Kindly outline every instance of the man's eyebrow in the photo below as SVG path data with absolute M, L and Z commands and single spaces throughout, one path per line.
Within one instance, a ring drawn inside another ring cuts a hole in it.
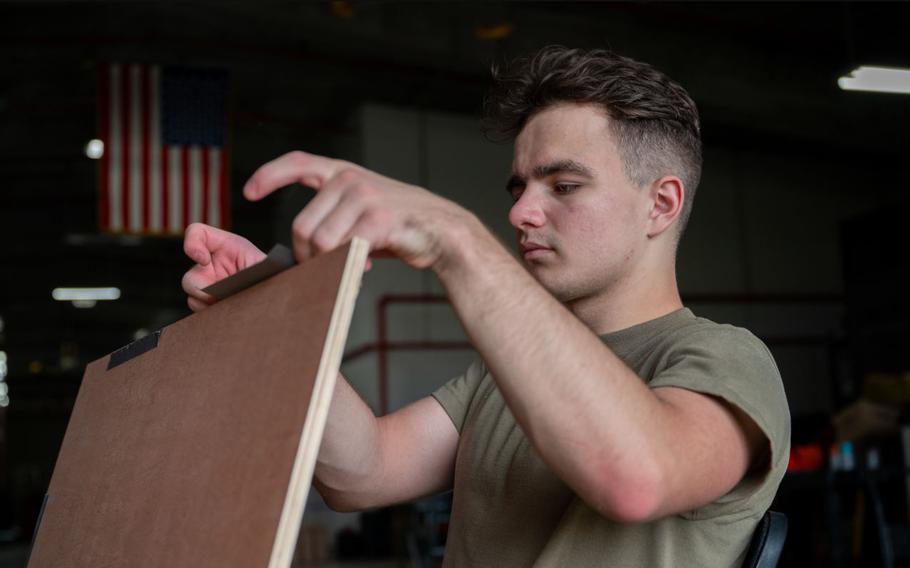
M 534 168 L 532 174 L 534 178 L 543 178 L 554 174 L 563 173 L 571 173 L 593 178 L 594 175 L 591 169 L 584 165 L 573 160 L 561 160 L 553 162 L 539 165 Z
M 532 178 L 538 179 L 561 173 L 570 173 L 583 176 L 590 178 L 594 177 L 593 171 L 586 166 L 573 160 L 561 160 L 535 166 L 532 171 Z M 524 186 L 527 182 L 526 178 L 516 173 L 511 175 L 506 184 L 506 191 L 511 192 L 516 187 Z

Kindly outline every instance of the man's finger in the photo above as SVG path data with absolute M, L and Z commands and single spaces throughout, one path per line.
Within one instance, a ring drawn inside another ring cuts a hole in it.
M 377 221 L 374 216 L 369 213 L 362 214 L 346 236 L 348 240 L 356 236 L 365 240 L 369 243 L 369 252 L 368 257 L 373 258 L 389 256 L 386 249 L 388 242 L 389 227 L 383 223 Z
M 393 228 L 383 219 L 369 213 L 364 213 L 349 233 L 349 238 L 355 236 L 365 239 L 370 243 L 369 257 L 380 258 L 387 256 L 394 256 L 415 268 L 426 268 L 430 266 L 433 259 L 432 246 L 427 242 L 426 237 L 413 230 L 396 231 L 392 232 Z
M 226 252 L 231 262 L 236 262 L 238 266 L 237 270 L 256 263 L 267 255 L 246 239 L 228 231 L 200 223 L 193 223 L 187 227 L 184 240 L 184 251 L 190 259 L 202 266 L 209 266 L 220 255 L 224 260 Z
M 350 192 L 345 192 L 337 205 L 324 218 L 314 230 L 310 239 L 316 250 L 320 252 L 329 251 L 350 240 L 353 227 L 357 224 L 365 210 L 365 204 Z
M 246 183 L 243 191 L 246 198 L 253 201 L 260 199 L 280 188 L 295 182 L 317 189 L 321 188 L 325 182 L 333 176 L 343 162 L 321 156 L 295 151 L 284 155 L 261 166 Z
M 187 295 L 207 303 L 212 303 L 215 301 L 214 297 L 201 290 L 213 283 L 212 278 L 208 277 L 203 273 L 201 268 L 197 267 L 186 272 L 183 277 L 181 283 L 182 288 Z
M 209 264 L 212 254 L 220 250 L 229 242 L 234 239 L 243 239 L 230 232 L 202 223 L 189 224 L 185 232 L 184 243 L 184 251 L 191 259 L 204 266 Z
M 209 306 L 210 304 L 204 302 L 196 298 L 190 297 L 188 295 L 187 300 L 188 307 L 194 312 L 197 312 L 202 310 Z
M 211 255 L 210 250 L 206 245 L 207 239 L 206 232 L 210 227 L 201 223 L 192 223 L 186 228 L 183 246 L 186 255 L 197 264 L 205 266 L 211 262 Z
M 326 187 L 326 191 L 321 191 L 317 193 L 297 216 L 293 221 L 292 228 L 297 237 L 308 241 L 312 236 L 317 227 L 321 224 L 324 218 L 331 213 L 334 208 L 336 208 L 342 196 L 341 191 L 334 191 Z

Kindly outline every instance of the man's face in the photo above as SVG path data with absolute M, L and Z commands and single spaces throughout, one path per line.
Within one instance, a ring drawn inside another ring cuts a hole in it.
M 531 274 L 560 301 L 570 302 L 600 295 L 633 274 L 645 241 L 649 206 L 647 189 L 637 187 L 628 179 L 608 125 L 607 114 L 595 105 L 563 104 L 540 111 L 530 119 L 516 139 L 512 178 L 508 185 L 514 201 L 508 220 L 516 228 L 521 257 Z

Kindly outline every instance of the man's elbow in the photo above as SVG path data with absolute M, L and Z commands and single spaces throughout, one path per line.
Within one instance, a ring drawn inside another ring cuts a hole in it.
M 594 496 L 589 502 L 601 515 L 616 522 L 632 524 L 646 522 L 659 516 L 663 501 L 663 487 L 658 474 L 649 472 L 643 468 L 626 474 L 603 476 L 595 483 Z
M 314 486 L 317 490 L 326 504 L 332 511 L 344 513 L 357 512 L 371 508 L 370 504 L 364 502 L 355 495 L 346 492 L 335 490 L 315 480 L 314 481 Z
M 605 510 L 599 511 L 605 516 L 616 522 L 631 524 L 642 523 L 656 518 L 659 509 L 658 500 L 651 495 L 626 495 L 614 500 Z
M 364 510 L 366 507 L 359 507 L 354 503 L 341 499 L 330 497 L 323 495 L 323 499 L 330 510 L 340 513 L 345 513 L 358 512 Z

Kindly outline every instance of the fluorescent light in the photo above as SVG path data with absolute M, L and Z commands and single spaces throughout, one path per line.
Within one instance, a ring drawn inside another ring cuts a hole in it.
M 55 288 L 52 292 L 53 299 L 60 301 L 88 301 L 111 300 L 116 300 L 120 298 L 120 289 L 115 287 L 83 288 L 64 288 Z
M 104 152 L 104 142 L 99 139 L 92 139 L 86 144 L 85 148 L 85 152 L 86 156 L 92 159 L 99 159 L 103 156 Z
M 861 66 L 837 80 L 839 87 L 844 90 L 851 90 L 910 94 L 910 69 L 869 66 Z

